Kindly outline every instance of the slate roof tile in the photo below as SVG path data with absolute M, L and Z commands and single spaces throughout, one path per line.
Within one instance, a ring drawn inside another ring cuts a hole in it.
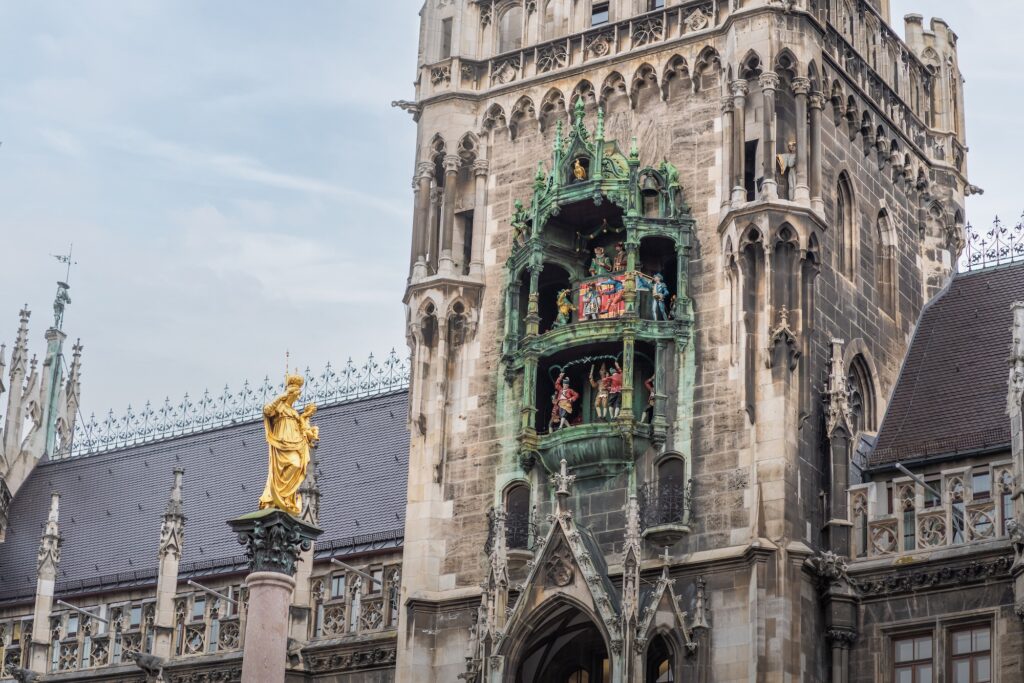
M 63 541 L 58 581 L 92 582 L 110 574 L 136 572 L 143 578 L 155 574 L 161 521 L 176 467 L 184 467 L 183 498 L 186 521 L 182 562 L 215 565 L 230 561 L 244 551 L 226 525 L 226 519 L 254 510 L 265 481 L 267 452 L 261 421 L 254 421 L 171 439 L 68 460 L 39 463 L 12 503 L 6 541 L 0 545 L 0 600 L 34 592 L 37 550 L 52 490 L 61 494 L 60 525 Z M 408 461 L 407 392 L 403 391 L 322 407 L 313 421 L 320 426 L 321 444 L 316 453 L 320 469 L 322 544 L 336 544 L 355 536 L 376 535 L 400 543 L 404 526 Z
M 941 294 L 923 311 L 878 435 L 876 447 L 869 457 L 869 466 L 887 465 L 900 460 L 915 460 L 1006 446 L 1010 443 L 1010 425 L 1005 410 L 1006 403 L 1012 302 L 1024 300 L 1024 261 L 1013 264 L 958 274 Z

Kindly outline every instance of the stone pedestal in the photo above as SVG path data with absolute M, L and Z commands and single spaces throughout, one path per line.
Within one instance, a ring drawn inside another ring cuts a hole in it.
M 321 534 L 322 530 L 280 510 L 268 509 L 246 515 L 228 522 L 241 544 L 246 546 L 250 572 L 245 582 L 249 593 L 243 654 L 242 683 L 284 683 L 287 659 L 291 596 L 296 583 L 294 577 L 301 553 L 311 547 L 313 540 Z

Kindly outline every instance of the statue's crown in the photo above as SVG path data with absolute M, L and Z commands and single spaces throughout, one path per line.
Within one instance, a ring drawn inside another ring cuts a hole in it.
M 295 387 L 302 387 L 304 383 L 304 378 L 300 375 L 295 374 L 291 374 L 286 376 L 285 381 L 286 388 Z

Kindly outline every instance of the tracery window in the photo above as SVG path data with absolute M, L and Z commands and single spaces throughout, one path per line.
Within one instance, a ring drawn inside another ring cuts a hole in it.
M 876 225 L 875 254 L 875 276 L 880 308 L 891 317 L 894 317 L 897 309 L 897 296 L 896 249 L 892 236 L 892 226 L 887 212 L 883 209 L 879 214 Z
M 873 380 L 866 361 L 862 355 L 858 354 L 851 363 L 848 373 L 848 383 L 850 394 L 849 401 L 854 433 L 865 431 L 872 432 L 877 429 L 876 418 L 876 401 Z

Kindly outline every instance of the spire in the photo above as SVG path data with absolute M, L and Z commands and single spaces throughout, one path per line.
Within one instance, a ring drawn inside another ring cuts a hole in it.
M 176 467 L 173 472 L 174 477 L 171 492 L 164 512 L 158 553 L 160 558 L 170 554 L 180 559 L 183 541 L 184 526 L 186 519 L 183 512 L 182 497 L 182 481 L 184 470 Z
M 851 410 L 849 403 L 849 390 L 843 360 L 843 340 L 834 338 L 831 342 L 832 352 L 828 383 L 826 390 L 826 433 L 830 438 L 838 428 L 844 428 L 848 434 L 852 431 L 850 427 Z
M 15 343 L 12 350 L 11 361 L 11 368 L 10 373 L 12 389 L 15 383 L 15 376 L 18 374 L 23 377 L 26 372 L 26 361 L 28 349 L 28 323 L 31 313 L 26 304 L 19 312 L 19 317 L 20 321 Z
M 60 551 L 62 540 L 59 530 L 59 507 L 60 495 L 56 493 L 51 493 L 51 502 L 46 525 L 40 544 L 37 560 L 37 574 L 40 580 L 51 579 L 55 578 L 60 560 Z
M 706 594 L 706 582 L 703 576 L 697 578 L 696 589 L 696 593 L 694 615 L 692 626 L 693 630 L 698 628 L 705 629 L 711 628 L 707 617 Z

